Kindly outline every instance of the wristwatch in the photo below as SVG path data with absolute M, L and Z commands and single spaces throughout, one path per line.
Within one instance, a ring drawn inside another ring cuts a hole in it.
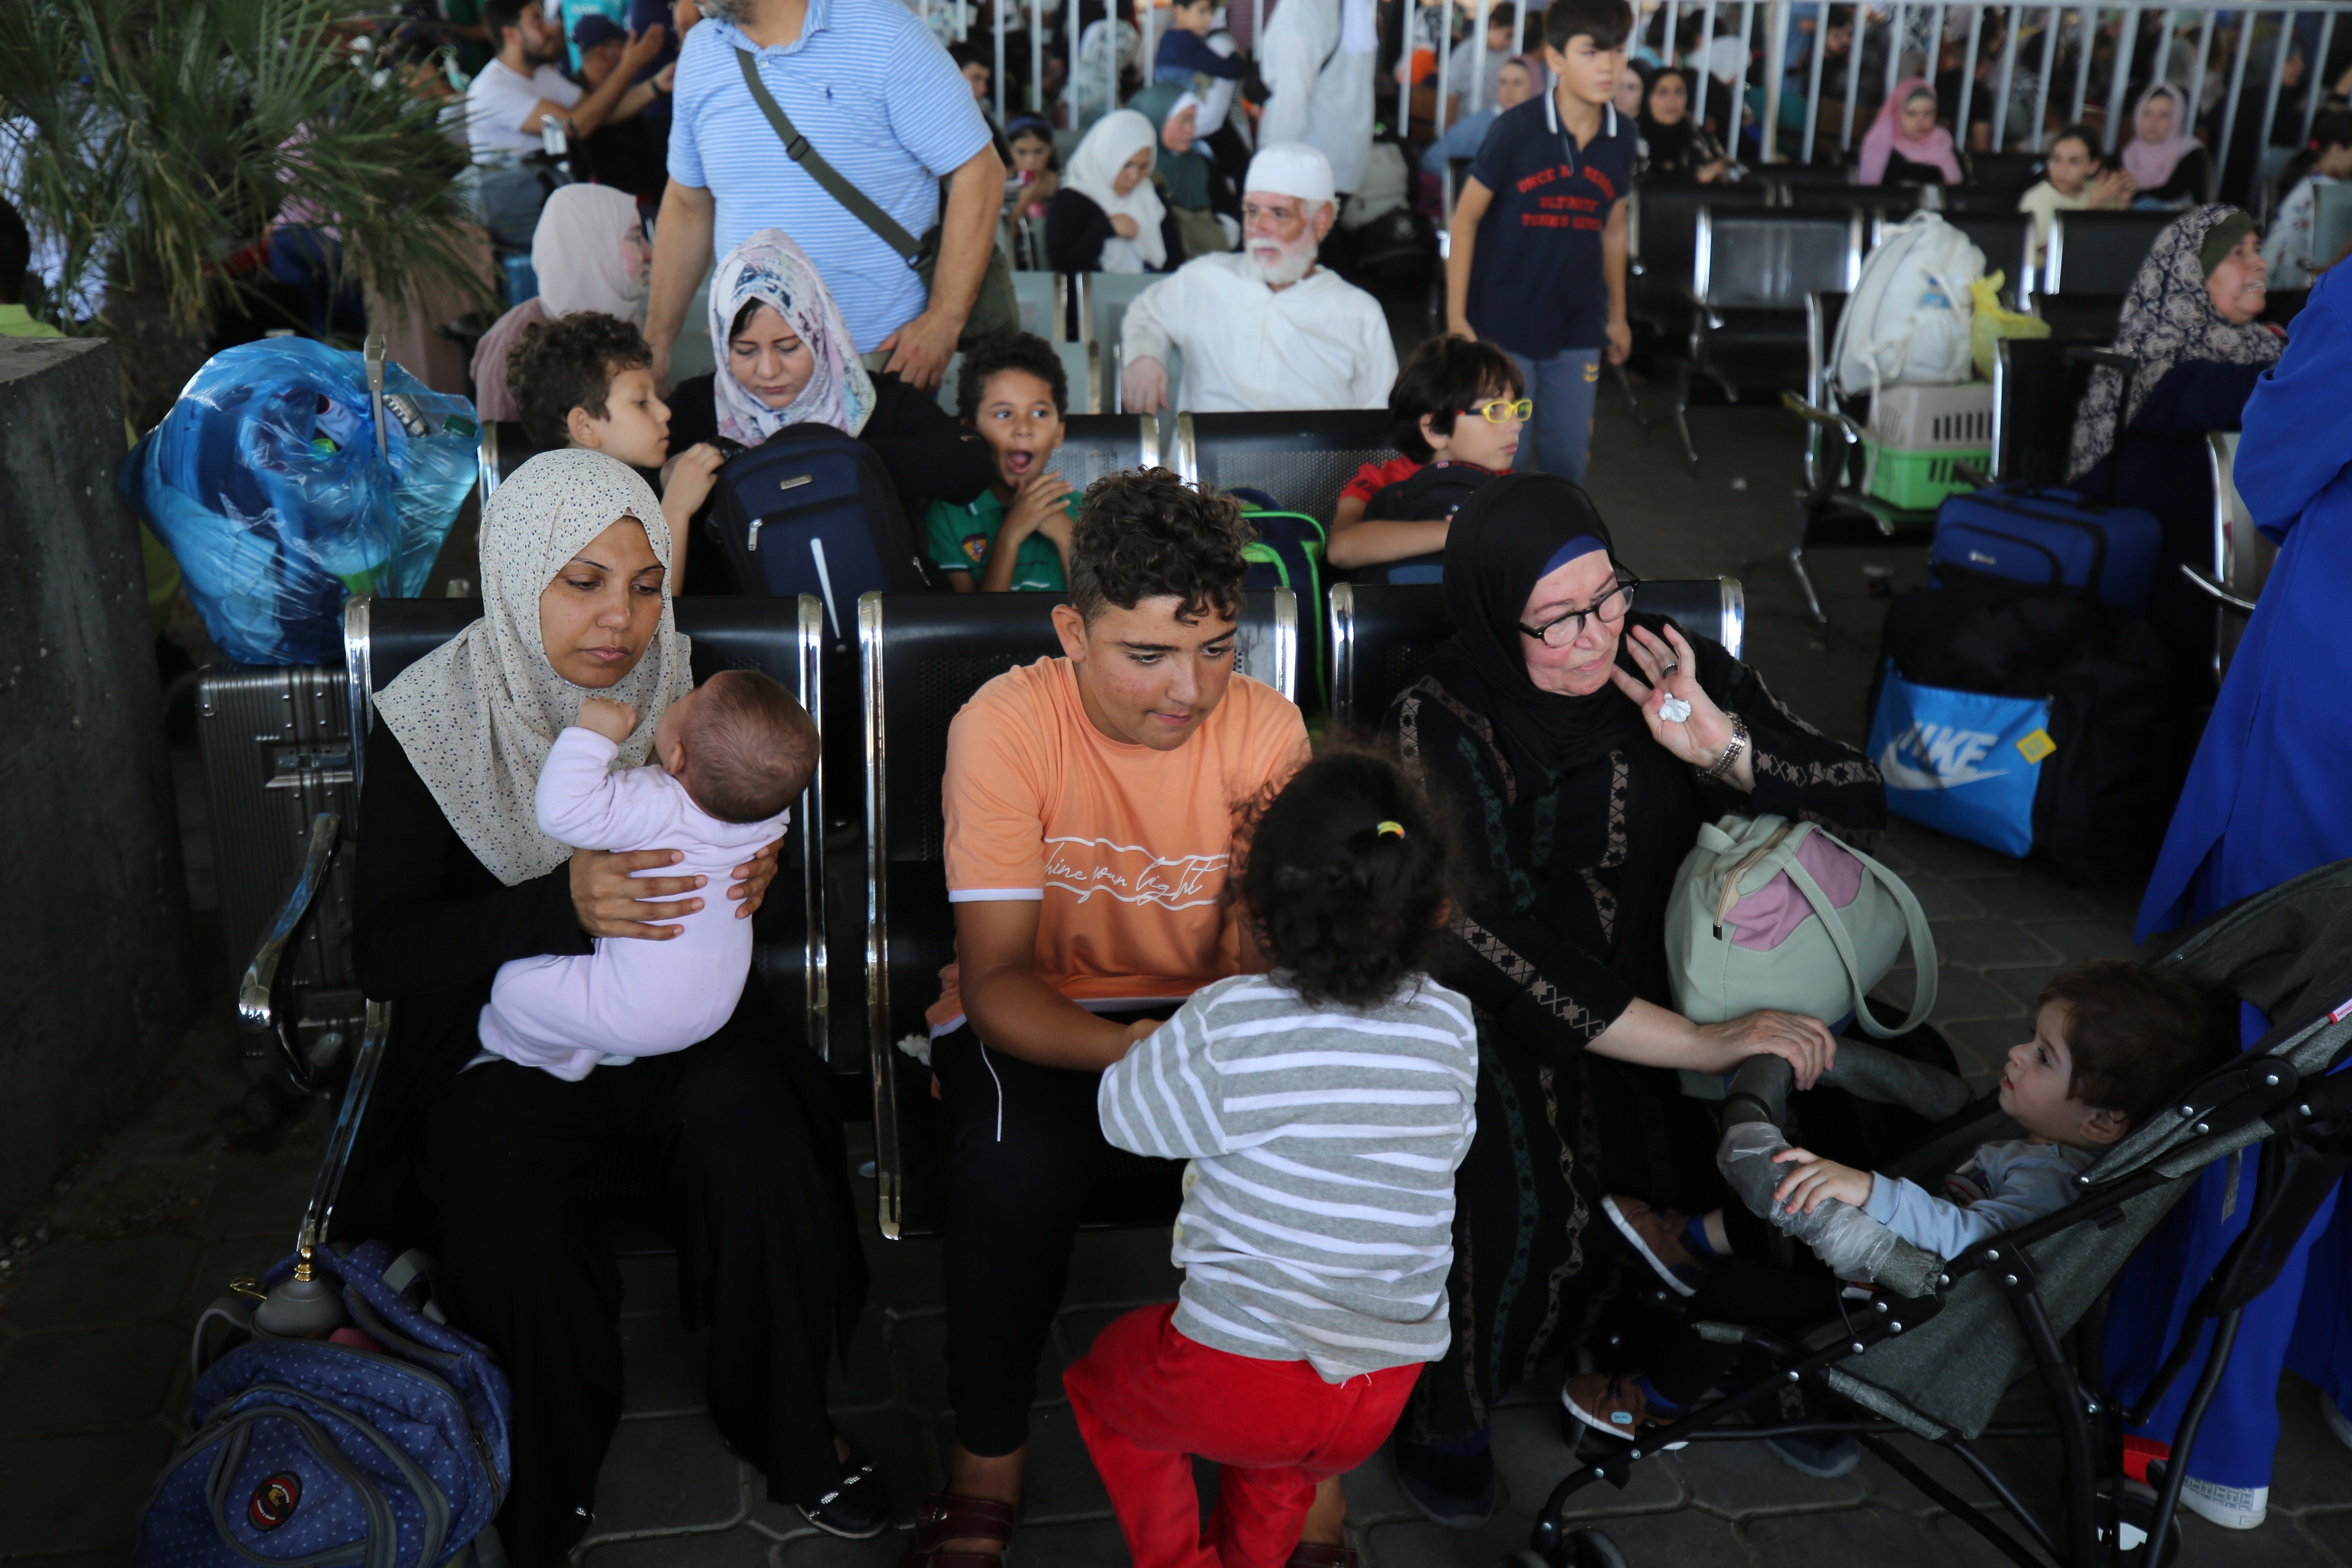
M 1700 777 L 1709 781 L 1719 781 L 1727 775 L 1740 756 L 1748 748 L 1748 731 L 1743 719 L 1736 713 L 1728 714 L 1731 736 L 1714 763 L 1700 772 Z

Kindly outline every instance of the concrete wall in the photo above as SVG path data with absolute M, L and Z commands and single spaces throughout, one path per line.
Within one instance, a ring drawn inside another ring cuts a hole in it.
M 188 908 L 134 513 L 115 485 L 125 438 L 114 347 L 105 342 L 0 338 L 0 1217 L 18 1215 L 132 1097 L 194 1016 Z

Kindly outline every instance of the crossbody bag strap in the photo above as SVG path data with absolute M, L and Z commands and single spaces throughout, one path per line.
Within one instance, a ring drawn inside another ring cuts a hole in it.
M 1884 1039 L 1906 1034 L 1926 1023 L 1937 1002 L 1937 974 L 1932 934 L 1921 906 L 1906 883 L 1871 857 L 1832 837 L 1893 896 L 1905 917 L 1916 974 L 1914 1000 L 1908 1016 L 1899 1026 L 1883 1026 L 1870 1009 L 1859 971 L 1859 963 L 1843 914 L 1796 857 L 1793 847 L 1781 868 L 1811 904 L 1847 972 L 1857 1020 L 1872 1037 Z
M 913 267 L 921 256 L 921 245 L 886 212 L 833 167 L 797 129 L 759 78 L 753 54 L 738 47 L 734 51 L 751 95 L 779 136 L 788 155 L 835 200 Z

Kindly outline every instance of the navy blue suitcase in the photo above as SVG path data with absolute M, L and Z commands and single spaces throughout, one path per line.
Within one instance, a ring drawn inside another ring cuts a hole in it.
M 880 459 L 866 444 L 826 425 L 805 423 L 786 426 L 762 444 L 732 455 L 718 474 L 706 526 L 726 555 L 740 592 L 786 597 L 813 593 L 824 603 L 829 642 L 840 647 L 855 644 L 858 596 L 866 592 L 916 593 L 932 586 L 919 554 L 910 521 Z
M 1938 510 L 1928 561 L 1937 583 L 1948 586 L 1977 580 L 2000 579 L 2035 587 L 2095 596 L 2108 607 L 2128 615 L 2144 616 L 2162 540 L 2162 524 L 2144 509 L 2105 503 L 2073 489 L 2010 483 L 1948 496 Z

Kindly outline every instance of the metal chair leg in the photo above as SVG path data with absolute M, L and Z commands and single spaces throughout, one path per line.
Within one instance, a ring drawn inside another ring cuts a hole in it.
M 1647 428 L 1649 421 L 1642 411 L 1628 372 L 1624 364 L 1621 363 L 1611 367 L 1622 393 L 1630 413 L 1637 427 Z
M 1697 476 L 1700 459 L 1687 422 L 1691 374 L 1690 361 L 1684 360 L 1677 363 L 1673 416 L 1675 427 L 1686 456 L 1688 468 L 1693 479 Z
M 1832 627 L 1803 558 L 1811 511 L 1811 499 L 1801 495 L 1793 503 L 1792 530 L 1785 551 L 1745 560 L 1742 563 L 1742 575 L 1748 575 L 1762 568 L 1784 565 L 1790 570 L 1806 600 L 1811 617 L 1825 638 Z

